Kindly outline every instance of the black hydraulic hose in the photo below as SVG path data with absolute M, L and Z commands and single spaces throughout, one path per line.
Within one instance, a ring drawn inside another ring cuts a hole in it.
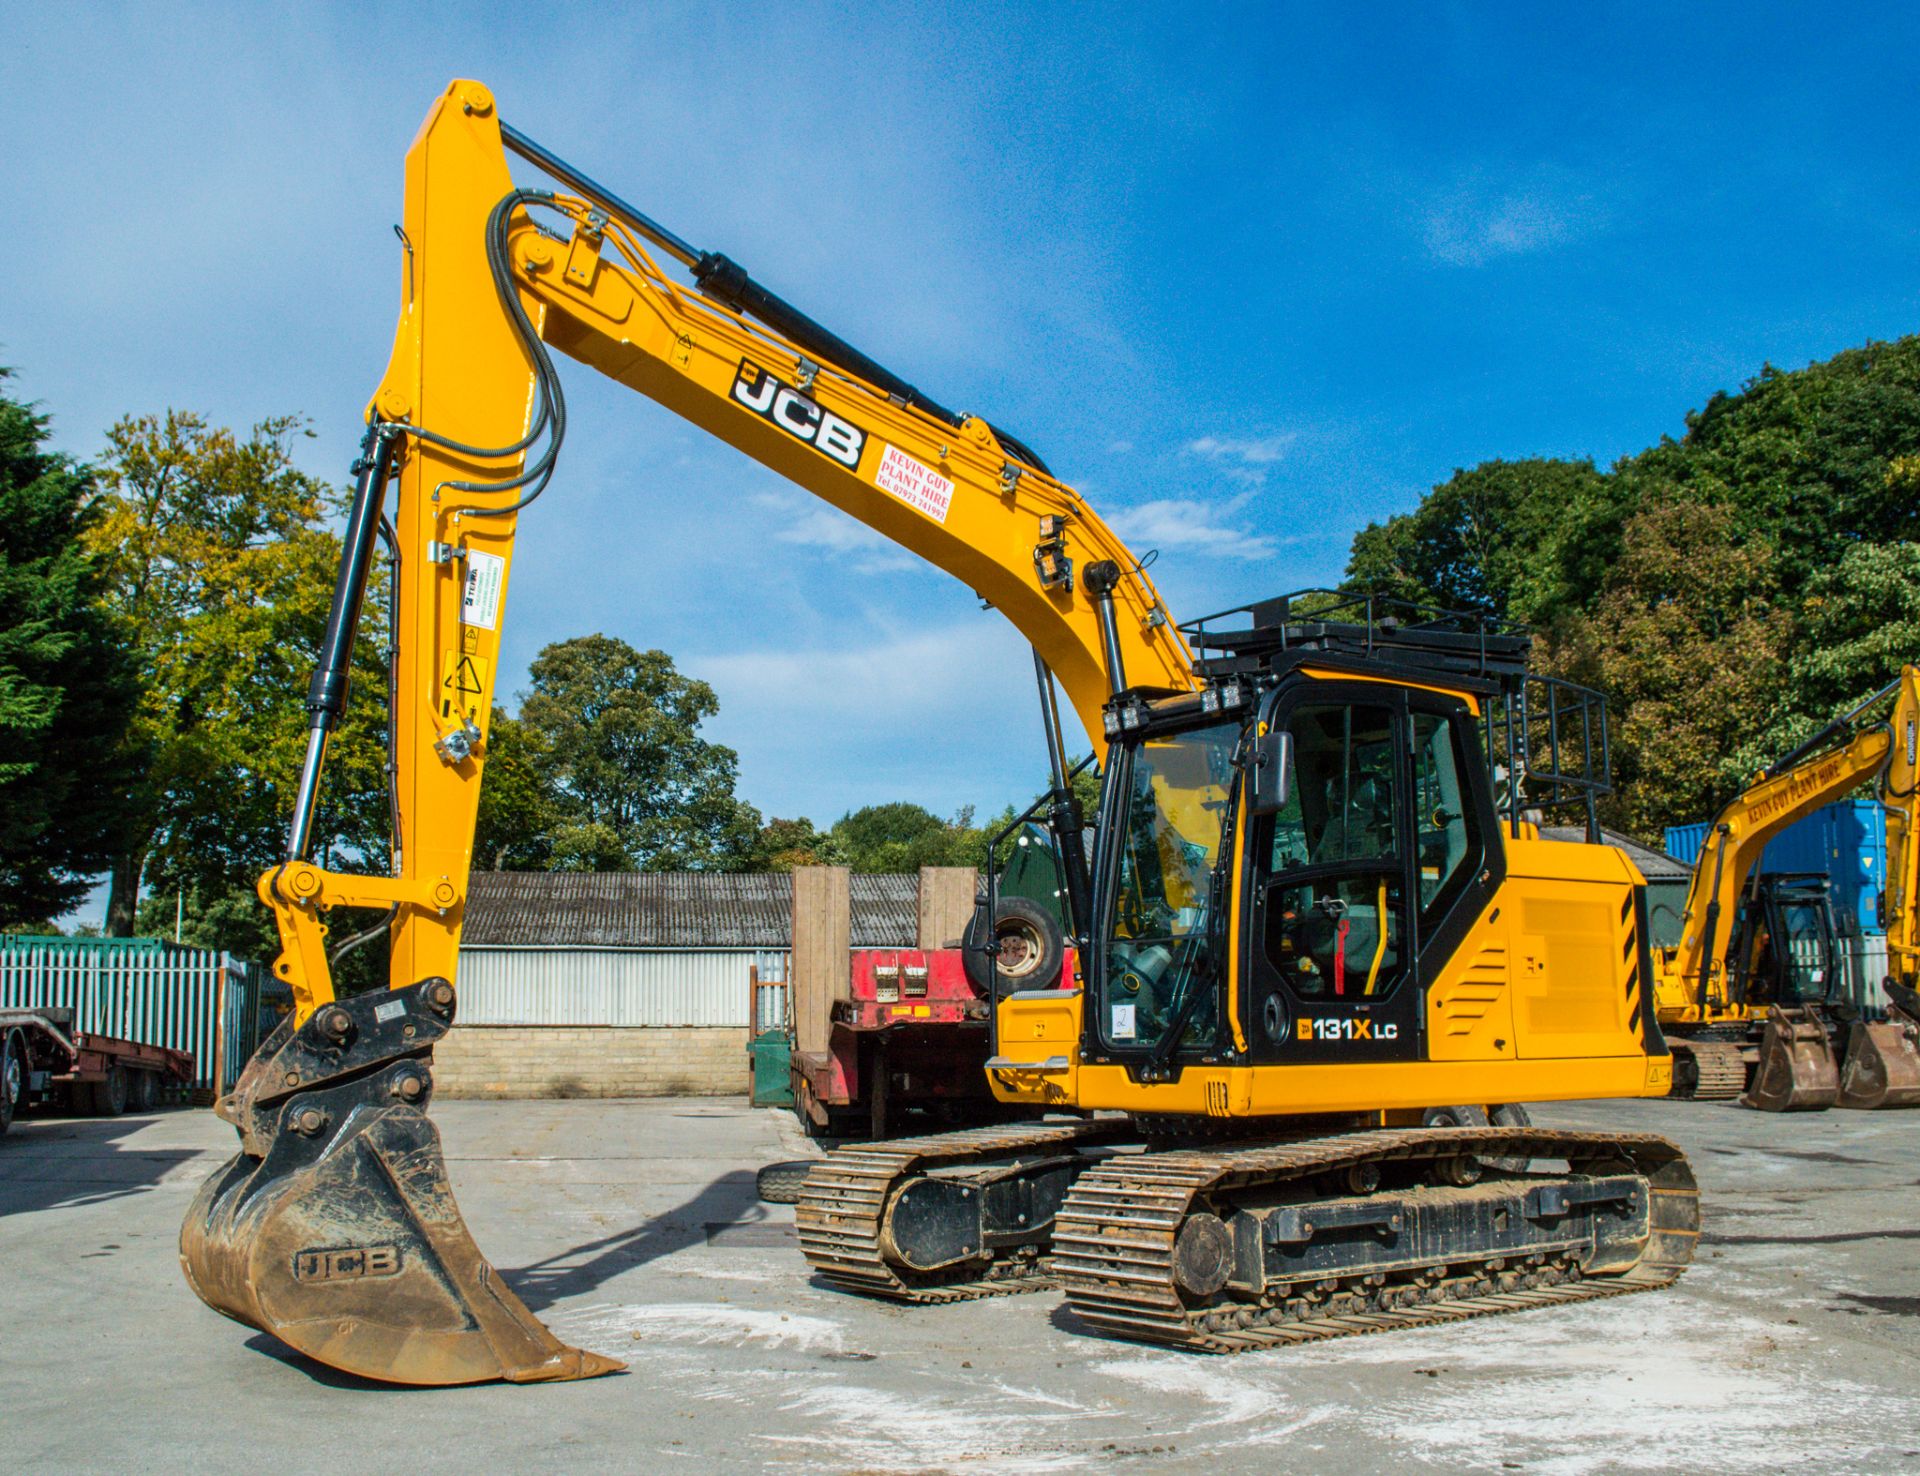
M 703 294 L 733 310 L 761 321 L 810 355 L 868 381 L 892 397 L 957 427 L 965 420 L 753 279 L 746 269 L 722 253 L 693 246 L 559 156 L 503 121 L 500 126 L 504 146 L 628 224 L 686 266 Z M 989 428 L 1008 451 L 1044 475 L 1053 475 L 1045 462 L 1020 439 L 989 423 Z M 547 203 L 553 198 L 543 192 L 521 192 L 529 196 L 544 195 Z
M 306 703 L 309 716 L 309 741 L 300 776 L 286 849 L 288 860 L 305 860 L 317 811 L 320 771 L 328 738 L 344 714 L 350 680 L 352 653 L 361 614 L 375 535 L 383 518 L 383 502 L 397 436 L 391 422 L 370 424 L 362 443 L 362 454 L 354 465 L 356 485 L 345 528 L 336 585 Z
M 390 873 L 398 877 L 404 868 L 399 798 L 399 768 L 396 717 L 399 707 L 398 671 L 399 649 L 399 610 L 401 595 L 401 552 L 394 528 L 383 512 L 379 525 L 379 533 L 389 557 L 389 599 L 387 648 L 388 710 L 385 750 L 385 776 L 390 828 Z

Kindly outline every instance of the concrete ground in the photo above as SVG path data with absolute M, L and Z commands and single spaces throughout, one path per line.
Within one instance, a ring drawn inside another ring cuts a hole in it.
M 628 1375 L 569 1385 L 414 1391 L 367 1385 L 311 1364 L 201 1307 L 180 1279 L 174 1237 L 195 1185 L 232 1149 L 232 1132 L 205 1111 L 105 1120 L 28 1119 L 0 1142 L 0 1426 L 10 1470 L 378 1471 L 604 1469 L 714 1471 L 786 1467 L 824 1472 L 1146 1470 L 1782 1471 L 1920 1469 L 1920 1268 L 1915 1267 L 1918 1113 L 1767 1117 L 1731 1107 L 1658 1103 L 1568 1104 L 1535 1112 L 1551 1124 L 1662 1130 L 1692 1154 L 1707 1198 L 1701 1259 L 1675 1289 L 1563 1309 L 1219 1360 L 1139 1347 L 1081 1333 L 1055 1293 L 916 1310 L 864 1302 L 810 1284 L 792 1237 L 792 1211 L 756 1203 L 753 1169 L 806 1151 L 787 1116 L 718 1099 L 443 1105 L 438 1108 L 456 1188 L 481 1246 L 562 1337 L 629 1361 Z

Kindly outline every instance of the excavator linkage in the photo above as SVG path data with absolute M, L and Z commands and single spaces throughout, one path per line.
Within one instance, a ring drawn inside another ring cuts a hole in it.
M 296 1030 L 288 1019 L 267 1039 L 216 1111 L 239 1130 L 242 1150 L 198 1192 L 181 1231 L 181 1259 L 189 1283 L 206 1304 L 326 1365 L 369 1378 L 412 1386 L 572 1380 L 618 1371 L 620 1362 L 560 1343 L 503 1282 L 475 1245 L 451 1192 L 437 1130 L 428 1117 L 432 1046 L 453 1022 L 454 992 L 448 981 L 433 978 L 403 989 L 363 995 L 323 1006 Z
M 1769 1013 L 1759 1049 L 1759 1060 L 1741 1105 L 1754 1109 L 1775 1112 L 1822 1110 L 1833 1106 L 1840 1097 L 1840 1074 L 1831 1038 L 1821 1012 L 1810 1006 L 1774 1006 Z

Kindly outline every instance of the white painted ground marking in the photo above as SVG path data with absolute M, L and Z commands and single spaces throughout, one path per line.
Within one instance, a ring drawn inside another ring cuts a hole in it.
M 750 1342 L 770 1347 L 788 1347 L 807 1352 L 839 1352 L 844 1344 L 844 1328 L 838 1321 L 805 1315 L 712 1304 L 627 1305 L 610 1309 L 582 1309 L 593 1312 L 592 1329 L 616 1339 L 623 1333 L 627 1336 L 626 1356 L 633 1354 L 633 1341 L 705 1344 Z M 569 1318 L 561 1319 L 570 1329 L 580 1325 Z M 622 1357 L 615 1345 L 606 1351 Z
M 1834 1432 L 1846 1429 L 1855 1439 L 1854 1460 L 1867 1448 L 1896 1453 L 1874 1430 L 1892 1431 L 1920 1416 L 1920 1400 L 1905 1412 L 1890 1410 L 1883 1391 L 1795 1371 L 1783 1350 L 1803 1340 L 1802 1330 L 1708 1307 L 1679 1296 L 1657 1295 L 1376 1338 L 1349 1339 L 1301 1350 L 1326 1365 L 1404 1366 L 1410 1392 L 1398 1397 L 1372 1397 L 1349 1412 L 1370 1436 L 1396 1435 L 1402 1449 L 1432 1460 L 1498 1469 L 1502 1460 L 1523 1460 L 1528 1470 L 1563 1476 L 1618 1470 L 1742 1471 L 1823 1465 L 1834 1457 Z M 1285 1354 L 1254 1356 L 1278 1373 Z M 1431 1367 L 1443 1372 L 1431 1380 L 1414 1372 Z
M 990 1397 L 963 1404 L 943 1392 L 907 1399 L 868 1387 L 816 1384 L 796 1392 L 781 1408 L 810 1420 L 817 1428 L 806 1434 L 761 1436 L 772 1445 L 814 1451 L 827 1469 L 940 1470 L 963 1464 L 986 1463 L 993 1472 L 1040 1473 L 1083 1468 L 1096 1460 L 1090 1453 L 1060 1450 L 1062 1417 L 1028 1411 L 1012 1411 Z

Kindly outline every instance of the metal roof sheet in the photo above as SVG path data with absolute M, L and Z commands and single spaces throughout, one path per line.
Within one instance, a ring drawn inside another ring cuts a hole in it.
M 713 948 L 771 949 L 791 946 L 792 879 L 790 874 L 517 872 L 474 872 L 471 876 L 462 940 L 464 947 Z M 852 944 L 857 947 L 913 947 L 917 940 L 917 875 L 854 875 L 850 878 Z
M 1663 852 L 1648 847 L 1618 833 L 1602 829 L 1602 840 L 1624 851 L 1649 881 L 1676 878 L 1691 878 L 1692 867 Z M 1575 826 L 1542 826 L 1540 832 L 1542 839 L 1585 843 L 1587 836 L 1585 825 Z

